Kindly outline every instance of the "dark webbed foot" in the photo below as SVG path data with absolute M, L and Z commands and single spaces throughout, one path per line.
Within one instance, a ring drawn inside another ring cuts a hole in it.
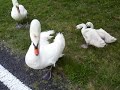
M 52 66 L 51 66 L 47 73 L 41 78 L 45 80 L 50 80 L 51 78 Z
M 29 29 L 30 27 L 29 23 L 28 22 L 26 23 L 17 23 L 16 25 L 16 29 Z
M 50 80 L 51 78 L 51 71 L 49 71 L 41 78 L 45 80 Z
M 20 29 L 24 27 L 23 26 L 22 24 L 18 24 L 17 22 L 16 29 Z
M 30 28 L 30 24 L 26 23 L 28 24 L 25 24 L 24 27 L 25 29 L 29 29 Z

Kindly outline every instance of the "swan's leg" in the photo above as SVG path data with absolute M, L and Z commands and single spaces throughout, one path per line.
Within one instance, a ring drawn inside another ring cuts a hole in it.
M 50 80 L 51 79 L 51 75 L 52 69 L 53 66 L 51 66 L 49 70 L 42 78 L 42 79 L 46 80 Z
M 24 27 L 22 28 L 29 29 L 30 27 L 29 21 L 30 22 L 31 22 L 30 18 L 26 17 L 23 22 L 24 23 L 22 23 Z
M 24 27 L 27 29 L 31 28 L 30 27 L 30 24 L 27 22 Z
M 82 48 L 87 49 L 88 48 L 88 44 L 86 39 L 84 42 L 85 43 L 81 45 Z
M 28 21 L 26 24 L 18 23 L 16 24 L 16 28 L 19 29 L 23 28 L 28 29 L 29 29 L 30 25 L 29 26 Z
M 17 22 L 16 27 L 16 29 L 20 29 L 24 26 L 19 22 Z
M 28 22 L 29 22 L 28 19 L 24 19 L 24 20 L 17 22 L 16 28 L 19 29 L 23 28 L 28 29 L 29 29 L 30 25 Z
M 87 44 L 82 44 L 81 47 L 87 49 L 88 48 L 88 44 L 86 43 Z

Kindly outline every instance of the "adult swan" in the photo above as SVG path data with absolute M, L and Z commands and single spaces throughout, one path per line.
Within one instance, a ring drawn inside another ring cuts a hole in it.
M 42 76 L 45 77 L 43 78 L 49 80 L 51 77 L 51 71 L 53 65 L 55 68 L 55 63 L 57 62 L 59 58 L 63 56 L 63 51 L 65 47 L 65 41 L 64 37 L 62 33 L 58 33 L 55 38 L 53 42 L 51 43 L 49 43 L 48 39 L 49 39 L 53 36 L 49 36 L 55 32 L 53 30 L 44 32 L 41 32 L 41 26 L 40 22 L 36 19 L 35 19 L 33 20 L 32 21 L 30 25 L 30 32 L 31 44 L 26 54 L 25 59 L 26 64 L 31 68 L 36 69 L 43 69 L 49 66 L 51 66 L 51 67 L 50 71 L 46 72 L 48 73 L 44 75 L 46 76 Z
M 19 4 L 17 0 L 12 0 L 13 5 L 11 13 L 11 17 L 16 21 L 17 21 L 17 26 L 15 27 L 19 29 L 22 28 L 24 25 L 23 26 L 24 22 L 24 21 L 27 17 L 27 13 L 28 15 L 27 11 L 23 5 Z

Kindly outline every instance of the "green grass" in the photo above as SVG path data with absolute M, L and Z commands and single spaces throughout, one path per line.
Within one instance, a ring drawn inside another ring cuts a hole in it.
M 31 20 L 35 18 L 39 19 L 41 22 L 43 32 L 45 30 L 53 29 L 57 32 L 63 32 L 66 40 L 66 47 L 64 51 L 65 56 L 58 63 L 58 67 L 62 67 L 67 78 L 71 80 L 72 84 L 76 85 L 85 90 L 120 90 L 120 39 L 119 41 L 120 35 L 120 1 L 118 0 L 19 0 L 20 3 L 24 4 L 24 6 L 28 9 L 30 21 Z M 0 0 L 1 5 L 0 6 L 0 41 L 4 40 L 5 41 L 7 46 L 11 48 L 15 52 L 25 55 L 30 44 L 29 31 L 30 30 L 17 30 L 13 27 L 15 27 L 15 22 L 10 16 L 11 9 L 12 5 L 11 0 Z M 95 26 L 95 28 L 101 28 L 101 27 L 114 36 L 118 39 L 117 42 L 112 44 L 108 44 L 105 48 L 101 49 L 96 48 L 91 46 L 87 49 L 82 49 L 80 46 L 83 42 L 84 41 L 80 32 L 75 29 L 75 26 L 80 23 L 85 23 L 88 21 L 92 21 Z

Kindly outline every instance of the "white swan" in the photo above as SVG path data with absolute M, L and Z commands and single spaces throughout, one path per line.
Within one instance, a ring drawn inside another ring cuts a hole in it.
M 100 29 L 96 29 L 97 32 L 103 40 L 107 43 L 112 43 L 116 41 L 117 39 L 115 37 L 111 36 L 111 35 L 101 28 Z M 86 25 L 88 27 L 93 29 L 94 27 L 94 26 L 91 22 L 87 22 Z
M 81 32 L 85 40 L 87 45 L 92 45 L 96 47 L 101 48 L 105 46 L 106 44 L 101 38 L 95 30 L 91 28 L 87 28 L 87 26 L 83 23 L 76 26 L 77 29 L 81 29 Z
M 14 20 L 20 23 L 21 22 L 26 18 L 27 18 L 27 13 L 28 15 L 26 8 L 25 10 L 24 6 L 19 4 L 17 0 L 12 0 L 13 8 L 12 6 L 11 16 Z M 18 25 L 18 27 L 19 27 L 19 26 Z
M 49 36 L 55 32 L 53 30 L 45 32 L 41 32 L 41 26 L 40 22 L 36 19 L 35 19 L 33 20 L 32 21 L 30 27 L 30 32 L 31 44 L 26 54 L 25 59 L 26 64 L 30 67 L 34 69 L 43 69 L 49 66 L 54 66 L 55 68 L 55 63 L 57 62 L 59 58 L 63 56 L 63 54 L 62 54 L 65 47 L 65 41 L 64 37 L 62 33 L 58 33 L 55 38 L 53 42 L 51 43 L 48 42 L 48 39 L 52 38 L 52 36 Z M 47 75 L 48 79 L 47 77 L 48 80 L 51 76 L 51 75 L 50 71 L 48 75 L 47 73 L 48 77 Z

